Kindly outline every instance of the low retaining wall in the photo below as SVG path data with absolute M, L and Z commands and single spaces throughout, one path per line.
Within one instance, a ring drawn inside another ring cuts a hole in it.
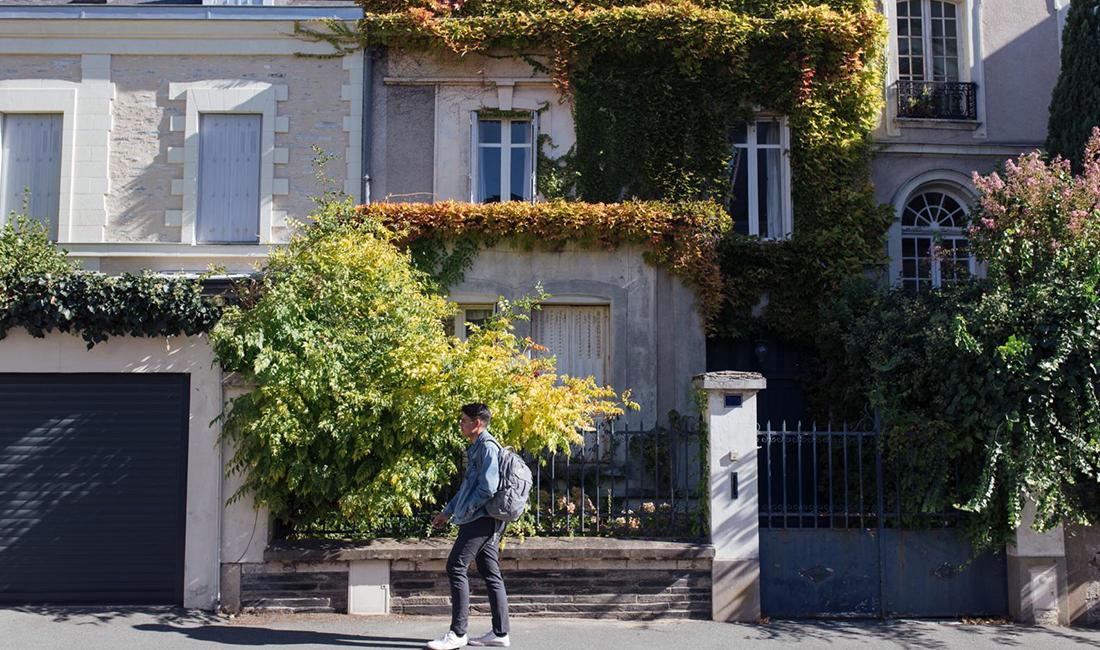
M 501 554 L 501 565 L 509 595 L 510 614 L 520 616 L 557 616 L 622 619 L 711 618 L 711 578 L 713 547 L 702 544 L 596 538 L 530 538 L 524 541 L 508 539 Z M 231 611 L 242 608 L 269 611 L 316 611 L 445 615 L 450 613 L 449 588 L 444 567 L 452 539 L 378 540 L 361 544 L 303 543 L 275 543 L 266 550 L 263 563 L 236 565 L 223 572 L 223 607 Z M 470 567 L 473 612 L 488 613 L 487 597 L 474 565 Z

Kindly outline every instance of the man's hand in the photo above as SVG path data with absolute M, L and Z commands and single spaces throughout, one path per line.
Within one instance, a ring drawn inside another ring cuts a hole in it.
M 439 513 L 433 518 L 432 522 L 432 526 L 437 529 L 443 528 L 447 523 L 449 521 L 450 515 Z

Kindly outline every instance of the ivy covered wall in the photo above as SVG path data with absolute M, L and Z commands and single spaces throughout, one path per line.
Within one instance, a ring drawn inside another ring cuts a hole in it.
M 871 133 L 881 109 L 885 24 L 870 0 L 822 0 L 818 2 L 709 0 L 652 2 L 513 0 L 440 1 L 428 0 L 364 0 L 365 16 L 354 30 L 335 24 L 298 26 L 302 37 L 329 41 L 341 53 L 373 45 L 395 51 L 429 53 L 458 62 L 473 55 L 517 58 L 554 77 L 562 101 L 572 107 L 577 145 L 554 160 L 555 182 L 539 184 L 568 200 L 599 202 L 638 200 L 725 202 L 729 199 L 730 128 L 759 112 L 787 117 L 791 135 L 793 234 L 788 240 L 768 241 L 731 231 L 713 244 L 721 273 L 721 295 L 711 333 L 724 337 L 768 336 L 812 348 L 823 306 L 846 280 L 885 260 L 884 235 L 891 219 L 890 209 L 875 204 L 870 181 Z M 422 210 L 424 238 L 441 216 Z

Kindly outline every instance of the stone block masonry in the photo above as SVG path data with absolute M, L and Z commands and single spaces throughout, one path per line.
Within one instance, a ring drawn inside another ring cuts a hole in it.
M 714 549 L 708 544 L 598 538 L 530 538 L 524 541 L 508 539 L 502 552 L 502 568 L 509 594 L 510 612 L 516 616 L 554 616 L 633 620 L 711 618 L 711 568 Z M 376 587 L 386 594 L 385 606 L 375 611 L 353 611 L 349 613 L 393 613 L 409 615 L 445 615 L 450 613 L 449 587 L 444 565 L 453 540 L 440 538 L 423 540 L 375 540 L 359 544 L 314 542 L 275 543 L 266 550 L 263 563 L 243 564 L 222 572 L 232 584 L 223 583 L 223 610 L 349 612 L 349 595 L 359 589 Z M 358 585 L 348 578 L 358 574 L 351 567 L 364 564 L 384 564 L 387 570 L 372 574 L 386 576 L 384 585 Z M 489 612 L 483 584 L 474 565 L 470 566 L 473 612 Z

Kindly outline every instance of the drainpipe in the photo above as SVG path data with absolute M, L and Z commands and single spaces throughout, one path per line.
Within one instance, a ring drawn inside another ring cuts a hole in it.
M 360 198 L 361 203 L 366 204 L 371 203 L 371 195 L 370 178 L 373 138 L 372 120 L 373 114 L 373 68 L 377 50 L 376 46 L 370 46 L 363 49 L 363 73 L 362 122 L 362 139 L 361 168 L 362 172 Z

